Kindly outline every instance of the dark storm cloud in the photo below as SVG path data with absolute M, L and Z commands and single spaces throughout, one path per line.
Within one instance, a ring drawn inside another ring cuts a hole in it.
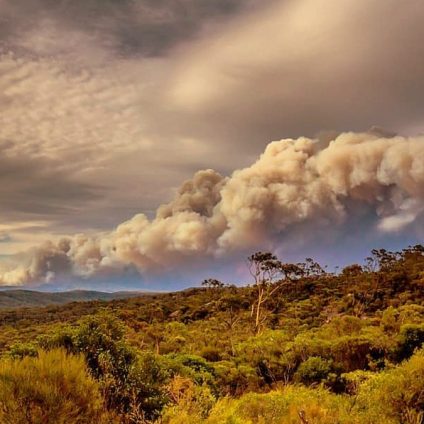
M 228 17 L 255 4 L 258 0 L 97 0 L 19 0 L 21 1 L 5 0 L 0 3 L 1 21 L 0 35 L 3 42 L 13 46 L 15 38 L 21 37 L 23 33 L 37 31 L 50 24 L 59 25 L 64 31 L 81 31 L 100 42 L 105 47 L 111 48 L 121 55 L 159 56 L 165 53 L 176 44 L 191 37 L 206 24 Z

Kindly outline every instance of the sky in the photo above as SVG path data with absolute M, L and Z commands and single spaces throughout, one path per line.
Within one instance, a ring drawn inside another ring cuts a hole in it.
M 210 277 L 238 283 L 248 282 L 245 258 L 256 250 L 273 250 L 285 261 L 299 261 L 311 255 L 331 267 L 361 261 L 374 248 L 399 249 L 424 240 L 424 65 L 424 8 L 419 0 L 214 0 L 0 0 L 0 285 L 50 289 L 91 288 L 110 290 L 133 289 L 167 290 L 193 286 Z

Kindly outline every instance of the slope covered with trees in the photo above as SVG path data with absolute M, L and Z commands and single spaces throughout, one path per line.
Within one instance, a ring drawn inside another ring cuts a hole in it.
M 330 274 L 311 258 L 296 264 L 284 263 L 270 253 L 257 252 L 247 259 L 252 278 L 249 286 L 235 287 L 213 279 L 204 280 L 203 287 L 175 293 L 153 294 L 142 297 L 108 302 L 88 302 L 42 308 L 24 308 L 0 312 L 0 423 L 86 423 L 90 422 L 188 424 L 248 423 L 353 424 L 394 423 L 423 424 L 424 417 L 424 246 L 414 246 L 397 253 L 375 249 L 363 265 L 350 265 L 337 274 Z M 27 377 L 41 383 L 35 387 L 22 383 Z
M 61 292 L 40 292 L 31 290 L 17 289 L 12 289 L 8 288 L 7 290 L 0 290 L 0 309 L 4 309 L 22 307 L 31 307 L 55 305 L 59 305 L 74 302 L 78 302 L 94 300 L 105 300 L 122 299 L 141 296 L 143 292 L 124 292 L 126 291 L 112 293 L 86 290 L 76 290 Z

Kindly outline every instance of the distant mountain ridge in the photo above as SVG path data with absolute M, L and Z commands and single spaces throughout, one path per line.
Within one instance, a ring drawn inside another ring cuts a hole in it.
M 9 288 L 4 290 L 0 290 L 0 309 L 23 307 L 32 307 L 54 305 L 60 305 L 72 302 L 81 302 L 97 300 L 103 300 L 105 301 L 117 299 L 122 299 L 141 296 L 151 294 L 150 292 L 121 291 L 112 293 L 86 290 L 76 290 L 60 292 L 44 292 L 22 289 L 15 289 Z

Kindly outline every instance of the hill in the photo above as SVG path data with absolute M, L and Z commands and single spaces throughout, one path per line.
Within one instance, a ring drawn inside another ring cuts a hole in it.
M 66 304 L 72 302 L 78 302 L 96 300 L 100 300 L 107 301 L 115 299 L 123 299 L 142 295 L 142 292 L 119 292 L 111 293 L 95 291 L 77 290 L 62 292 L 42 292 L 30 290 L 12 289 L 9 289 L 0 291 L 0 309 L 8 308 L 31 307 Z

